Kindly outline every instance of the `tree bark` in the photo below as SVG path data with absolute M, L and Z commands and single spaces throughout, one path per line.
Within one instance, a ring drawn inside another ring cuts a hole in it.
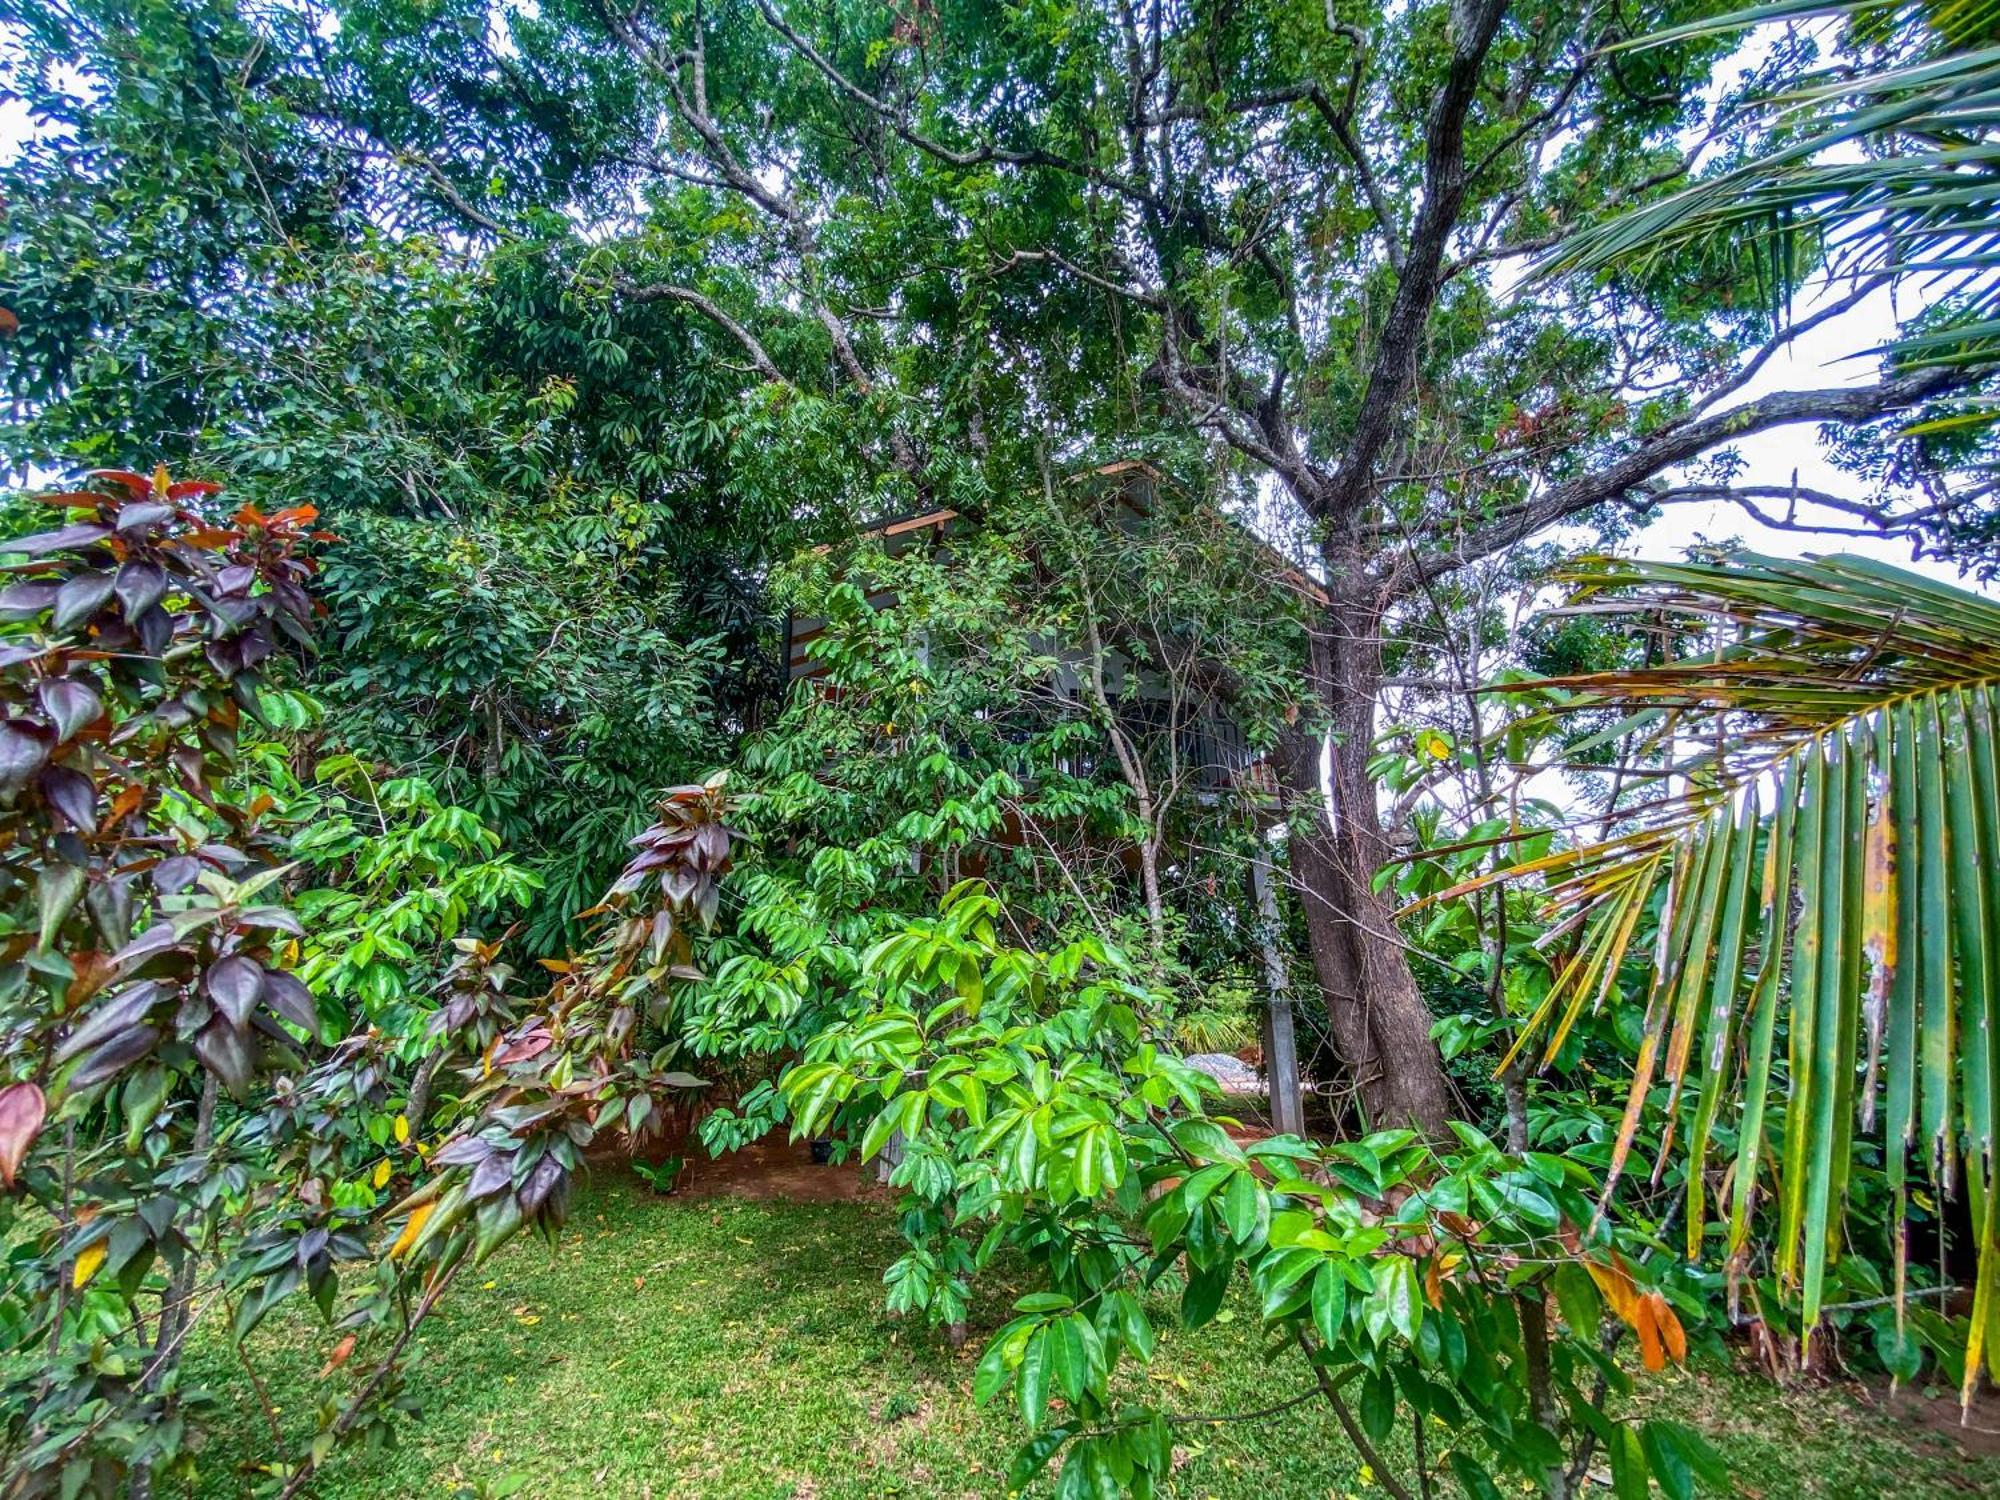
M 1379 609 L 1372 599 L 1333 597 L 1312 649 L 1312 681 L 1325 720 L 1288 729 L 1277 748 L 1278 773 L 1291 810 L 1290 864 L 1302 901 L 1314 969 L 1326 1002 L 1334 1043 L 1372 1128 L 1409 1125 L 1439 1133 L 1451 1113 L 1450 1090 L 1430 1029 L 1432 1022 L 1395 930 L 1391 906 L 1372 886 L 1389 853 L 1373 780 L 1368 774 L 1381 676 Z M 1331 730 L 1331 817 L 1322 767 L 1322 728 Z

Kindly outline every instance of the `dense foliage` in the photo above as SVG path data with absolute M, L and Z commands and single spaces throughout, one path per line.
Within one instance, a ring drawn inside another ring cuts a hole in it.
M 1055 1463 L 1063 1496 L 1163 1490 L 1177 1421 L 1132 1374 L 1244 1283 L 1296 1392 L 1243 1421 L 1322 1403 L 1398 1500 L 1459 1488 L 1687 1494 L 1714 1466 L 1691 1431 L 1630 1418 L 1632 1380 L 1740 1333 L 1775 1367 L 1848 1327 L 1898 1380 L 1936 1368 L 1970 1393 L 2000 1331 L 2000 1196 L 1989 1179 L 1995 927 L 1984 870 L 1996 824 L 1989 604 L 1861 564 L 1642 567 L 1593 575 L 1637 595 L 1551 616 L 1548 569 L 1579 533 L 1610 549 L 1663 506 L 1733 499 L 1783 523 L 1861 525 L 1991 564 L 1985 23 L 1947 9 L 1776 6 L 1756 40 L 1694 0 L 1607 11 L 1522 0 L 993 7 L 735 0 L 689 9 L 461 0 L 0 0 L 0 87 L 32 120 L 0 171 L 0 447 L 70 489 L 9 503 L 0 628 L 0 1491 L 147 1495 L 197 1464 L 203 1397 L 179 1376 L 191 1340 L 233 1342 L 293 1300 L 331 1325 L 313 1432 L 252 1482 L 299 1494 L 344 1440 L 389 1441 L 418 1401 L 422 1325 L 462 1274 L 526 1228 L 555 1229 L 586 1157 L 730 1149 L 781 1132 L 875 1163 L 903 1196 L 887 1306 L 962 1339 L 982 1269 L 1026 1263 L 1039 1285 L 981 1344 L 980 1399 L 1011 1393 L 1028 1431 L 1015 1486 Z M 1841 229 L 1889 210 L 1949 280 L 1872 369 L 1822 387 L 1773 385 L 1799 341 L 1927 272 Z M 1240 1126 L 1188 1053 L 1217 1049 L 1278 1073 L 1292 1013 L 1314 1083 L 1309 1138 Z M 1735 444 L 1811 423 L 1852 493 L 1754 483 Z

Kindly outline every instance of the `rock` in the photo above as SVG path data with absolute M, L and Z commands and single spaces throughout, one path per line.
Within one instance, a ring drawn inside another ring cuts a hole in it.
M 1202 1053 L 1188 1056 L 1184 1060 L 1187 1065 L 1209 1076 L 1219 1084 L 1226 1094 L 1243 1096 L 1264 1096 L 1265 1083 L 1255 1070 L 1235 1055 L 1215 1053 Z

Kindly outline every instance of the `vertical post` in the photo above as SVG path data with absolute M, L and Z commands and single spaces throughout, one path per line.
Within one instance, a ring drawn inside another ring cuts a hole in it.
M 1292 1003 L 1285 963 L 1278 945 L 1279 915 L 1269 850 L 1260 835 L 1250 874 L 1257 913 L 1258 939 L 1264 961 L 1268 994 L 1264 1020 L 1264 1059 L 1273 1125 L 1279 1134 L 1304 1135 L 1305 1126 Z

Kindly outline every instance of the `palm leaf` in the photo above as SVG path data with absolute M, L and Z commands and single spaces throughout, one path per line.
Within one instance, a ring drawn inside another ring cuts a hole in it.
M 1663 887 L 1639 1061 L 1604 1194 L 1612 1192 L 1658 1078 L 1666 1090 L 1668 1152 L 1681 1091 L 1694 1090 L 1688 1173 L 1688 1253 L 1699 1254 L 1708 1214 L 1701 1164 L 1725 1111 L 1740 1110 L 1727 1238 L 1733 1275 L 1741 1276 L 1765 1151 L 1777 1141 L 1775 1273 L 1799 1303 L 1809 1341 L 1839 1249 L 1848 1170 L 1857 1133 L 1880 1133 L 1899 1208 L 1907 1194 L 1906 1152 L 1941 1193 L 1963 1188 L 1972 1200 L 1979 1267 L 1965 1393 L 2000 1336 L 2000 1203 L 1992 1163 L 2000 1100 L 2000 604 L 1897 568 L 1852 556 L 1790 562 L 1743 553 L 1719 566 L 1586 560 L 1570 576 L 1582 606 L 1709 622 L 1716 648 L 1699 661 L 1495 689 L 1549 695 L 1553 713 L 1659 710 L 1651 731 L 1675 784 L 1618 836 L 1471 881 L 1539 879 L 1580 940 L 1516 1044 L 1552 1059 L 1583 1007 L 1601 1004 L 1627 957 L 1638 911 Z M 1790 1055 L 1773 1078 L 1779 1019 Z
M 1855 0 L 1777 0 L 1625 44 L 1642 48 L 1802 20 L 1844 17 L 1892 39 L 1871 69 L 1831 68 L 1767 100 L 1763 113 L 1775 145 L 1745 163 L 1575 233 L 1545 256 L 1538 275 L 1636 268 L 1682 252 L 1749 254 L 1780 272 L 1767 278 L 1775 304 L 1789 291 L 1804 260 L 1794 248 L 1808 242 L 1836 277 L 1859 279 L 1879 276 L 1914 286 L 1927 306 L 1952 305 L 1949 317 L 1906 333 L 1887 348 L 1907 365 L 1989 363 L 2000 356 L 2000 147 L 1993 130 L 2000 113 L 2000 50 L 1993 35 L 2000 9 L 1989 0 L 1926 0 L 1892 9 Z M 1954 420 L 1990 420 L 1991 414 L 1975 411 Z

